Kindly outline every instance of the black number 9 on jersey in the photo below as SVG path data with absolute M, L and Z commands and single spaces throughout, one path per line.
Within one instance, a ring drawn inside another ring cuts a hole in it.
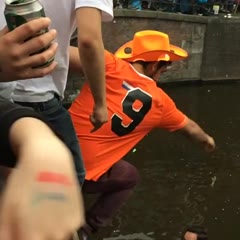
M 111 130 L 119 136 L 123 136 L 131 132 L 132 131 L 139 125 L 151 108 L 152 104 L 152 97 L 145 92 L 138 88 L 134 88 L 136 89 L 130 90 L 128 91 L 125 97 L 122 102 L 122 107 L 123 113 L 132 119 L 131 123 L 126 126 L 125 127 L 122 123 L 122 118 L 118 114 L 114 114 L 112 117 L 111 122 L 112 123 Z M 133 105 L 136 100 L 141 101 L 142 105 L 140 109 L 136 110 L 133 107 Z

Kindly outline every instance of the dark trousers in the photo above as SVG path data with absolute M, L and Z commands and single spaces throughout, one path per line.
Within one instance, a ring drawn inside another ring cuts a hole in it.
M 59 99 L 58 96 L 54 96 L 52 99 L 46 102 L 16 102 L 23 106 L 30 107 L 40 114 L 45 117 L 46 121 L 50 123 L 55 131 L 61 136 L 63 140 L 70 150 L 73 156 L 77 175 L 80 184 L 82 185 L 84 181 L 85 175 L 85 171 L 77 137 L 74 128 L 71 118 L 67 110 L 63 107 L 62 103 Z
M 132 165 L 124 160 L 120 160 L 111 167 L 113 168 L 110 169 L 97 180 L 99 181 L 91 181 L 85 180 L 83 187 L 83 192 L 89 194 L 100 194 L 100 195 L 95 202 L 91 208 L 86 211 L 86 220 L 87 224 L 82 229 L 85 233 L 90 234 L 96 232 L 99 228 L 107 225 L 111 220 L 115 214 L 129 197 L 137 183 L 139 182 L 139 175 L 137 169 Z

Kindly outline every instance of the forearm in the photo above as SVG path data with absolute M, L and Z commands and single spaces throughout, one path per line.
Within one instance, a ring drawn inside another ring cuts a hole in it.
M 21 164 L 21 165 L 26 167 L 26 171 L 28 170 L 36 173 L 39 171 L 51 171 L 62 173 L 72 178 L 74 173 L 74 169 L 72 156 L 69 150 L 66 146 L 55 134 L 47 124 L 40 120 L 35 118 L 27 117 L 18 120 L 13 124 L 10 130 L 10 143 L 12 150 L 15 154 L 17 159 L 17 165 Z M 26 132 L 26 126 L 30 129 Z
M 9 139 L 10 145 L 13 151 L 17 157 L 23 154 L 24 151 L 31 151 L 31 146 L 35 145 L 37 143 L 49 141 L 49 142 L 53 141 L 57 138 L 56 136 L 48 126 L 42 121 L 36 118 L 28 117 L 24 117 L 15 121 L 10 128 L 9 133 Z M 26 125 L 29 130 L 26 131 Z
M 98 9 L 85 7 L 87 8 L 79 8 L 76 13 L 77 14 L 78 36 L 78 46 L 80 53 L 80 57 L 84 73 L 87 80 L 88 81 L 94 98 L 95 104 L 104 105 L 106 100 L 105 85 L 105 66 L 104 47 L 102 38 L 101 19 L 101 13 Z
M 106 98 L 105 81 L 105 67 L 104 52 L 104 48 L 101 40 L 99 38 L 99 41 L 95 40 L 96 41 L 92 42 L 90 46 L 79 46 L 81 60 L 86 78 L 89 83 L 94 100 L 96 104 L 102 104 L 104 103 Z
M 0 165 L 10 167 L 15 167 L 16 164 L 26 164 L 30 166 L 48 165 L 51 167 L 55 164 L 62 168 L 63 165 L 73 166 L 73 161 L 70 155 L 69 151 L 65 145 L 39 114 L 29 108 L 21 107 L 8 101 L 0 102 L 0 138 L 1 142 L 0 147 Z M 57 158 L 58 164 L 56 161 Z
M 186 136 L 192 140 L 193 140 L 198 143 L 201 144 L 207 143 L 209 140 L 209 136 L 197 123 L 190 119 L 188 119 L 186 126 L 182 129 L 178 131 L 182 133 Z
M 0 161 L 0 165 L 10 167 L 15 167 L 18 160 L 19 153 L 23 146 L 27 146 L 32 143 L 40 139 L 44 142 L 49 139 L 52 139 L 48 136 L 54 136 L 53 132 L 47 125 L 39 114 L 29 108 L 21 107 L 11 102 L 6 100 L 7 101 L 0 101 Z

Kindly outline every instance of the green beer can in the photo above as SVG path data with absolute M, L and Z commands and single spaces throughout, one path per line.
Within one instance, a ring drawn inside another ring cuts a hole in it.
M 5 0 L 5 9 L 4 13 L 8 28 L 9 28 L 10 32 L 19 26 L 30 21 L 41 17 L 45 17 L 45 14 L 44 9 L 41 3 L 37 0 Z M 50 58 L 46 63 L 42 65 L 36 67 L 44 67 L 50 65 L 54 59 L 55 58 Z M 38 36 L 48 31 L 48 29 L 47 28 L 42 30 L 32 37 Z M 42 49 L 32 54 L 33 55 L 45 51 L 49 46 L 47 47 Z M 26 41 L 28 40 L 30 39 L 26 39 Z

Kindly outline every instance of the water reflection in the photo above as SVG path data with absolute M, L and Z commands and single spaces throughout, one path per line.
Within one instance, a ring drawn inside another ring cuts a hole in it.
M 196 145 L 190 143 L 180 135 L 166 132 L 162 130 L 157 130 L 148 135 L 134 150 L 127 155 L 126 159 L 130 161 L 139 169 L 142 179 L 131 199 L 126 203 L 124 207 L 114 219 L 112 227 L 106 229 L 93 238 L 97 240 L 128 240 L 132 239 L 147 240 L 177 240 L 181 238 L 181 234 L 187 224 L 204 224 L 209 228 L 210 240 L 240 240 L 240 229 L 238 225 L 240 218 L 240 195 L 238 191 L 240 179 L 240 125 L 240 112 L 238 104 L 240 97 L 240 84 L 224 84 L 216 85 L 164 87 L 165 91 L 176 101 L 178 107 L 204 128 L 208 132 L 215 137 L 217 148 L 215 154 L 208 154 L 204 152 Z
M 152 233 L 146 233 L 148 234 L 140 233 L 132 233 L 134 234 L 120 235 L 116 237 L 110 237 L 102 239 L 104 240 L 133 240 L 137 239 L 142 240 L 151 240 L 155 239 L 150 236 L 154 234 Z

